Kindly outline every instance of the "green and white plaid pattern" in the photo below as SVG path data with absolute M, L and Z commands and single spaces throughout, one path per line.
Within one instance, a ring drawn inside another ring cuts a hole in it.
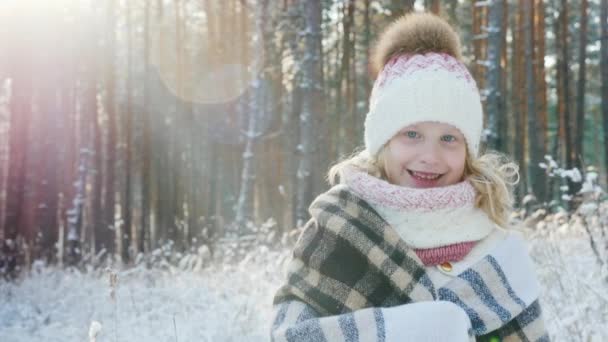
M 548 337 L 545 330 L 538 301 L 538 285 L 526 250 L 516 238 L 504 244 L 440 288 L 436 288 L 418 257 L 368 203 L 358 197 L 345 185 L 341 183 L 320 196 L 310 206 L 311 219 L 306 225 L 296 244 L 289 267 L 287 283 L 279 289 L 273 301 L 275 307 L 304 304 L 303 309 L 317 314 L 309 319 L 318 320 L 367 308 L 382 308 L 417 302 L 440 300 L 451 301 L 463 309 L 472 321 L 472 333 L 481 340 L 490 333 L 500 336 L 504 340 L 547 341 Z M 375 311 L 375 316 L 381 316 L 382 311 Z M 525 265 L 510 265 L 511 261 Z M 292 333 L 299 327 L 295 323 Z M 532 274 L 521 274 L 521 270 Z M 277 326 L 278 315 L 273 326 Z M 375 324 L 381 324 L 382 320 L 377 320 Z

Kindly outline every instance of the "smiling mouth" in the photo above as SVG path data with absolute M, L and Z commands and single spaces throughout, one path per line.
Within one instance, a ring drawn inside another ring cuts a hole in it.
M 419 180 L 428 181 L 434 181 L 440 178 L 443 174 L 436 173 L 420 172 L 407 169 L 406 169 L 409 174 L 414 178 Z

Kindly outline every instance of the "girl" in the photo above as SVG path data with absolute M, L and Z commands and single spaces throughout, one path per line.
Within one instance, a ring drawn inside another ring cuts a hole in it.
M 370 109 L 365 122 L 365 149 L 329 169 L 329 178 L 332 188 L 315 199 L 309 209 L 311 215 L 296 244 L 289 266 L 287 280 L 274 297 L 275 316 L 270 331 L 274 341 L 548 341 L 538 300 L 540 288 L 521 233 L 505 229 L 512 200 L 511 189 L 518 175 L 517 166 L 494 154 L 478 155 L 482 124 L 482 106 L 476 84 L 462 62 L 458 36 L 446 21 L 432 14 L 414 13 L 397 20 L 382 34 L 376 47 L 374 60 L 377 76 L 370 99 Z

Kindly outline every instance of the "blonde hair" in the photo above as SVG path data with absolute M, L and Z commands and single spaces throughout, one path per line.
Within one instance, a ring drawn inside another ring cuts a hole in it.
M 464 178 L 469 180 L 477 192 L 475 206 L 484 211 L 493 222 L 503 227 L 507 227 L 508 217 L 513 208 L 513 188 L 519 181 L 519 166 L 504 154 L 493 151 L 487 152 L 474 159 L 467 150 L 464 171 Z M 353 167 L 374 177 L 389 181 L 385 169 L 385 156 L 387 145 L 386 143 L 375 157 L 359 147 L 354 153 L 330 167 L 327 177 L 329 184 L 333 186 L 343 180 L 343 173 L 346 167 Z

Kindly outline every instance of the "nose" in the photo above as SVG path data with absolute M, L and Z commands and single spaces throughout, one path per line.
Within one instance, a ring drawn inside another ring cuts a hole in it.
M 430 141 L 426 141 L 425 143 L 420 146 L 419 161 L 424 164 L 431 166 L 436 166 L 439 162 L 441 158 L 438 144 L 434 142 Z

